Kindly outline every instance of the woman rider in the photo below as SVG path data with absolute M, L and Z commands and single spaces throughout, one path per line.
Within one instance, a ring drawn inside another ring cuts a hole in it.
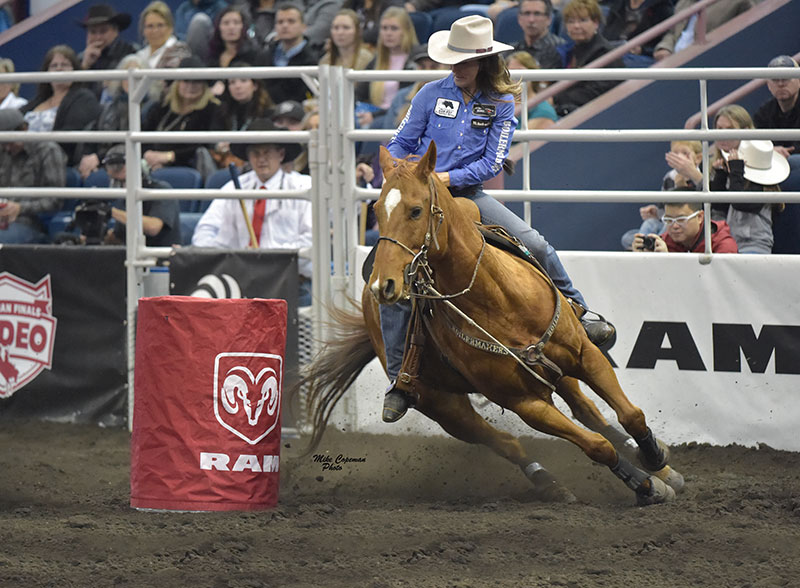
M 513 83 L 500 53 L 514 48 L 493 39 L 492 20 L 478 16 L 467 16 L 454 22 L 449 31 L 436 31 L 429 39 L 428 54 L 434 61 L 451 66 L 452 74 L 443 79 L 426 84 L 413 99 L 409 110 L 387 147 L 392 156 L 399 158 L 412 154 L 425 154 L 432 139 L 437 145 L 436 173 L 454 195 L 470 198 L 478 206 L 482 223 L 501 225 L 521 241 L 544 267 L 559 290 L 569 299 L 579 304 L 581 314 L 587 307 L 582 295 L 573 285 L 554 249 L 540 234 L 502 204 L 483 191 L 482 183 L 501 172 L 517 122 L 514 117 L 515 101 L 520 97 L 520 83 Z M 402 363 L 406 332 L 411 310 L 410 304 L 380 305 L 381 328 L 391 384 L 384 399 L 383 420 L 392 423 L 404 415 L 411 403 L 409 397 L 397 387 L 396 379 Z M 614 328 L 604 320 L 590 320 L 583 315 L 581 319 L 591 341 L 601 346 L 614 334 Z

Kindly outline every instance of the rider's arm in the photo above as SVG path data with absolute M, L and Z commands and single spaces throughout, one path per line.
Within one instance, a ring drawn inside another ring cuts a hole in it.
M 424 87 L 412 100 L 409 109 L 394 135 L 386 146 L 392 156 L 396 158 L 401 158 L 411 153 L 415 153 L 422 137 L 425 132 L 430 114 L 426 100 L 427 93 Z

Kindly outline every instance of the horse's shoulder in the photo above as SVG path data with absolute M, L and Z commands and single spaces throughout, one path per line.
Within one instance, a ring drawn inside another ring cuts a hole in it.
M 462 197 L 456 197 L 454 200 L 456 204 L 462 212 L 468 216 L 471 221 L 478 222 L 480 221 L 480 213 L 476 204 L 468 198 Z

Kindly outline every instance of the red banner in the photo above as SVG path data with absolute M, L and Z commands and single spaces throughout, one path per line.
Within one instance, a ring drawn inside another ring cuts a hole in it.
M 287 321 L 287 303 L 283 300 L 245 299 L 212 300 L 178 296 L 143 298 L 139 303 L 136 348 L 135 389 L 131 466 L 131 507 L 176 510 L 256 510 L 274 507 L 278 500 L 282 397 Z

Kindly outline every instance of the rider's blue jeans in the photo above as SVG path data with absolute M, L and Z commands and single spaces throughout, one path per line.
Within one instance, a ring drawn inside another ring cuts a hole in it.
M 502 225 L 523 243 L 543 266 L 558 289 L 567 297 L 586 307 L 585 301 L 582 295 L 573 285 L 555 250 L 540 233 L 528 225 L 519 217 L 490 195 L 486 194 L 481 188 L 472 196 L 468 196 L 478 206 L 482 224 Z M 387 372 L 391 380 L 396 379 L 402 364 L 405 339 L 411 312 L 411 302 L 404 301 L 391 305 L 380 305 L 380 321 L 387 363 Z

